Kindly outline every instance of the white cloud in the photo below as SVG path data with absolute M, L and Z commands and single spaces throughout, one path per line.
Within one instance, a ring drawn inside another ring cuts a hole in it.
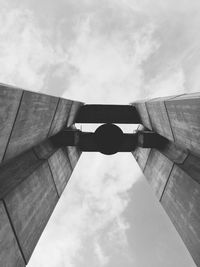
M 76 41 L 69 51 L 69 56 L 70 64 L 76 67 L 78 71 L 71 81 L 68 91 L 64 94 L 65 96 L 69 95 L 76 99 L 81 99 L 88 102 L 96 102 L 129 103 L 131 99 L 139 95 L 143 82 L 143 72 L 141 66 L 144 61 L 159 47 L 158 41 L 151 39 L 155 28 L 152 24 L 146 25 L 139 30 L 137 30 L 133 24 L 132 31 L 128 35 L 121 31 L 116 30 L 108 36 L 104 33 L 97 34 L 93 25 L 99 23 L 98 19 L 104 19 L 96 17 L 90 16 L 80 25 L 78 37 Z
M 89 102 L 105 102 L 126 103 L 142 97 L 149 87 L 151 92 L 155 90 L 148 85 L 155 85 L 154 81 L 158 81 L 164 76 L 167 84 L 175 78 L 173 71 L 182 73 L 183 77 L 187 71 L 184 85 L 189 87 L 190 92 L 198 89 L 198 79 L 195 78 L 199 64 L 191 64 L 198 55 L 199 42 L 198 37 L 198 25 L 200 21 L 197 10 L 199 6 L 199 2 L 194 0 L 189 4 L 189 0 L 173 3 L 169 1 L 154 1 L 143 0 L 139 2 L 127 0 L 119 1 L 114 0 L 109 2 L 105 1 L 85 1 L 77 2 L 71 1 L 59 2 L 60 9 L 53 4 L 48 6 L 46 17 L 36 1 L 29 6 L 35 7 L 34 11 L 27 10 L 25 1 L 21 8 L 12 8 L 12 5 L 2 1 L 0 15 L 1 28 L 0 33 L 0 76 L 1 82 L 14 84 L 32 90 L 41 90 L 45 92 Z M 47 27 L 44 22 L 50 16 L 54 16 L 47 20 L 52 29 Z M 180 82 L 177 87 L 174 92 L 180 92 Z M 45 0 L 41 5 L 42 9 L 47 4 Z M 171 75 L 166 80 L 166 72 Z M 164 94 L 171 94 L 172 90 L 170 90 Z M 67 17 L 63 11 L 66 7 Z M 161 84 L 164 88 L 164 79 Z M 188 91 L 187 87 L 182 89 Z M 41 24 L 41 14 L 43 19 Z
M 109 261 L 109 257 L 105 255 L 103 251 L 101 246 L 97 243 L 95 243 L 94 246 L 95 253 L 101 265 L 102 266 L 103 266 L 107 265 Z
M 63 60 L 63 56 L 58 54 L 48 40 L 48 35 L 38 27 L 36 20 L 33 15 L 32 12 L 26 9 L 12 8 L 6 7 L 0 9 L 0 22 L 1 26 L 0 33 L 0 78 L 1 82 L 11 84 L 31 90 L 37 91 L 42 89 L 44 85 L 50 69 L 52 65 L 57 64 Z
M 145 86 L 146 94 L 148 98 L 160 97 L 172 95 L 181 94 L 185 92 L 185 75 L 182 69 L 173 69 L 168 72 L 162 73 L 150 81 L 148 85 Z
M 41 91 L 58 95 L 64 94 L 66 98 L 73 98 L 89 102 L 118 102 L 125 103 L 130 102 L 130 99 L 138 95 L 143 82 L 143 72 L 140 65 L 158 48 L 158 43 L 152 37 L 154 30 L 154 24 L 140 25 L 139 30 L 132 20 L 131 13 L 126 18 L 127 9 L 120 13 L 121 5 L 110 5 L 110 12 L 105 1 L 102 6 L 96 2 L 93 4 L 81 5 L 77 14 L 72 12 L 75 16 L 61 17 L 57 22 L 56 28 L 52 25 L 52 30 L 42 27 L 35 17 L 36 14 L 26 8 L 17 8 L 5 7 L 1 9 L 0 14 L 1 25 L 5 25 L 0 29 L 0 46 L 1 50 L 0 55 L 0 78 L 2 83 L 8 83 L 32 90 Z M 71 25 L 70 32 L 71 39 L 67 38 L 68 34 L 62 30 L 65 25 L 67 26 Z M 74 4 L 68 4 L 70 8 L 74 10 Z M 99 5 L 99 12 L 95 9 Z M 54 38 L 51 36 L 58 36 Z

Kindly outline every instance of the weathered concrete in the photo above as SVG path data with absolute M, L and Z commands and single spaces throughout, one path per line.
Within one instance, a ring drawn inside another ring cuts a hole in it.
M 17 89 L 10 88 L 9 86 L 4 85 L 0 85 L 0 164 L 2 160 L 6 149 L 6 147 L 8 142 L 13 126 L 16 116 L 22 94 L 22 91 Z
M 58 200 L 58 196 L 49 167 L 47 163 L 45 163 L 32 174 L 17 187 L 5 197 L 5 201 L 9 215 L 11 219 L 20 245 L 27 262 L 29 259 L 42 232 L 56 204 Z
M 72 169 L 74 169 L 76 165 L 81 154 L 81 151 L 78 150 L 78 148 L 70 146 L 69 146 L 64 149 L 63 150 L 67 155 L 69 157 L 70 163 L 72 167 Z
M 34 145 L 40 142 L 46 138 L 48 133 L 54 116 L 58 101 L 58 98 L 52 97 L 45 95 L 25 91 L 24 93 L 14 126 L 8 146 L 5 155 L 5 160 L 7 160 L 18 155 L 24 151 L 30 148 Z
M 159 151 L 173 162 L 178 164 L 182 164 L 184 162 L 188 155 L 188 151 L 177 145 L 176 143 L 169 141 L 164 147 L 159 149 Z
M 200 266 L 200 218 L 200 184 L 195 181 L 177 166 L 174 166 L 173 170 L 171 174 L 162 198 L 161 202 L 163 206 L 176 228 L 183 240 L 195 262 L 197 266 Z
M 144 170 L 145 167 L 150 153 L 151 149 L 147 149 L 139 147 L 136 149 L 134 149 L 136 150 L 132 152 L 132 153 L 141 169 L 142 170 Z
M 200 94 L 193 94 L 191 95 L 185 95 L 177 97 L 177 98 L 165 101 L 167 110 L 168 112 L 170 121 L 175 139 L 175 142 L 188 149 L 194 154 L 200 157 L 200 110 L 199 112 L 200 106 Z
M 7 164 L 0 165 L 0 199 L 2 199 L 7 193 L 13 189 L 25 179 L 36 169 L 43 163 L 43 161 L 38 159 L 32 150 L 30 150 L 5 163 Z
M 173 162 L 163 155 L 158 151 L 155 149 L 151 149 L 144 171 L 144 174 L 154 191 L 154 192 L 158 199 L 160 199 L 164 190 L 166 184 L 173 166 Z
M 160 200 L 187 247 L 197 266 L 200 266 L 200 188 L 200 92 L 199 93 L 168 97 L 154 99 L 146 102 L 147 112 L 146 112 L 144 103 L 137 103 L 136 106 L 144 126 L 148 128 L 149 124 L 147 113 L 149 113 L 152 129 L 161 135 L 168 139 L 168 143 L 157 151 L 152 149 L 146 161 L 146 157 L 142 157 L 142 152 L 137 149 L 133 154 L 137 160 L 147 179 L 153 187 L 156 194 Z
M 76 117 L 80 109 L 83 105 L 83 103 L 82 102 L 74 101 L 73 102 L 71 108 L 70 113 L 68 117 L 67 126 L 69 127 L 73 125 L 75 123 Z
M 4 198 L 8 213 L 16 233 L 17 238 L 27 263 L 48 220 L 52 212 L 70 177 L 80 155 L 77 149 L 71 148 L 69 158 L 68 155 L 68 148 L 60 149 L 56 151 L 51 146 L 50 142 L 46 141 L 39 146 L 28 151 L 11 160 L 0 167 L 0 197 Z
M 2 202 L 0 202 L 0 266 L 5 267 L 24 267 L 25 263 L 22 256 L 20 251 L 11 226 L 7 215 L 6 211 Z
M 171 142 L 167 142 L 169 143 L 163 148 L 158 150 L 160 151 L 160 152 L 173 162 L 175 163 L 190 176 L 199 183 L 200 183 L 200 158 L 196 156 L 191 154 L 187 149 L 182 148 L 175 143 Z
M 68 157 L 68 148 L 58 150 L 48 138 L 63 129 L 67 124 L 72 126 L 76 114 L 82 103 L 41 94 L 15 89 L 8 86 L 0 85 L 0 192 L 0 198 L 3 202 L 0 202 L 0 266 L 7 267 L 24 267 L 28 261 L 55 206 L 60 196 L 66 185 L 80 155 L 76 149 L 70 149 L 70 154 Z M 5 204 L 5 210 L 2 204 Z
M 72 172 L 71 165 L 68 158 L 63 150 L 64 149 L 60 149 L 50 157 L 48 161 L 56 186 L 59 196 L 61 195 L 70 177 Z
M 141 124 L 145 126 L 148 129 L 152 130 L 152 127 L 149 115 L 147 109 L 145 101 L 141 101 L 139 102 L 140 101 L 132 103 L 133 106 L 135 106 L 140 118 L 141 122 Z
M 34 147 L 33 148 L 34 151 L 36 155 L 39 159 L 47 159 L 57 150 L 59 149 L 52 143 L 50 139 L 47 139 L 45 140 L 39 144 Z
M 70 112 L 73 102 L 74 101 L 63 99 L 59 99 L 59 101 L 57 109 L 52 123 L 51 128 L 49 132 L 49 136 L 55 135 L 57 133 L 67 125 L 67 122 Z
M 162 98 L 162 100 L 158 99 L 153 100 L 146 102 L 148 113 L 150 117 L 152 128 L 152 130 L 163 136 L 172 141 L 174 141 L 173 133 L 172 132 L 171 127 L 168 116 L 164 101 L 164 99 L 169 99 L 167 98 Z
M 197 182 L 200 184 L 200 158 L 195 156 L 191 154 L 188 155 L 188 156 L 183 163 L 184 164 L 177 165 L 183 170 Z

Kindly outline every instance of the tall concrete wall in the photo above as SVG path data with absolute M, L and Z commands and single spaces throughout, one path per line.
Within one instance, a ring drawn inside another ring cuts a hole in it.
M 13 267 L 21 267 L 27 264 L 44 228 L 46 225 L 64 189 L 81 154 L 76 148 L 56 148 L 48 138 L 62 130 L 66 126 L 72 126 L 77 112 L 81 106 L 82 103 L 27 91 L 22 90 L 5 85 L 0 85 L 0 216 L 0 238 L 2 241 L 0 245 L 0 266 Z
M 138 110 L 143 126 L 150 130 L 152 130 L 167 138 L 169 141 L 167 146 L 159 150 L 153 149 L 146 149 L 138 148 L 133 154 L 138 163 L 160 202 L 164 208 L 169 217 L 176 228 L 194 260 L 197 266 L 200 266 L 200 93 L 195 94 L 184 95 L 153 99 L 148 101 L 139 101 L 133 104 Z

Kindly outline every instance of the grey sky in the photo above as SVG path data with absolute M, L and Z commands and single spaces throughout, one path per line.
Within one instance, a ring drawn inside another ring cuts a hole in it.
M 29 90 L 38 91 L 87 102 L 102 103 L 127 103 L 142 98 L 199 91 L 200 83 L 199 75 L 200 65 L 200 39 L 199 35 L 200 15 L 200 2 L 196 0 L 109 0 L 10 0 L 0 0 L 0 22 L 2 26 L 0 30 L 0 80 Z M 132 156 L 128 153 L 111 157 L 85 153 L 82 157 L 42 237 L 28 266 L 49 267 L 109 266 L 166 267 L 176 266 L 191 267 L 195 266 L 178 235 L 155 199 Z

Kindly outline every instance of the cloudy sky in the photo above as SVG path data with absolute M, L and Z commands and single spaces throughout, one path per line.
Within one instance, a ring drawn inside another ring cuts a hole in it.
M 200 0 L 194 0 L 47 0 L 0 0 L 0 82 L 15 85 L 23 88 L 90 103 L 118 103 L 127 104 L 137 99 L 198 91 L 200 84 Z M 195 266 L 187 251 L 167 217 L 157 202 L 131 154 L 118 154 L 110 157 L 97 154 L 84 153 L 81 158 L 68 185 L 49 222 L 27 267 L 78 267 L 83 266 L 106 267 L 161 267 L 191 267 Z

